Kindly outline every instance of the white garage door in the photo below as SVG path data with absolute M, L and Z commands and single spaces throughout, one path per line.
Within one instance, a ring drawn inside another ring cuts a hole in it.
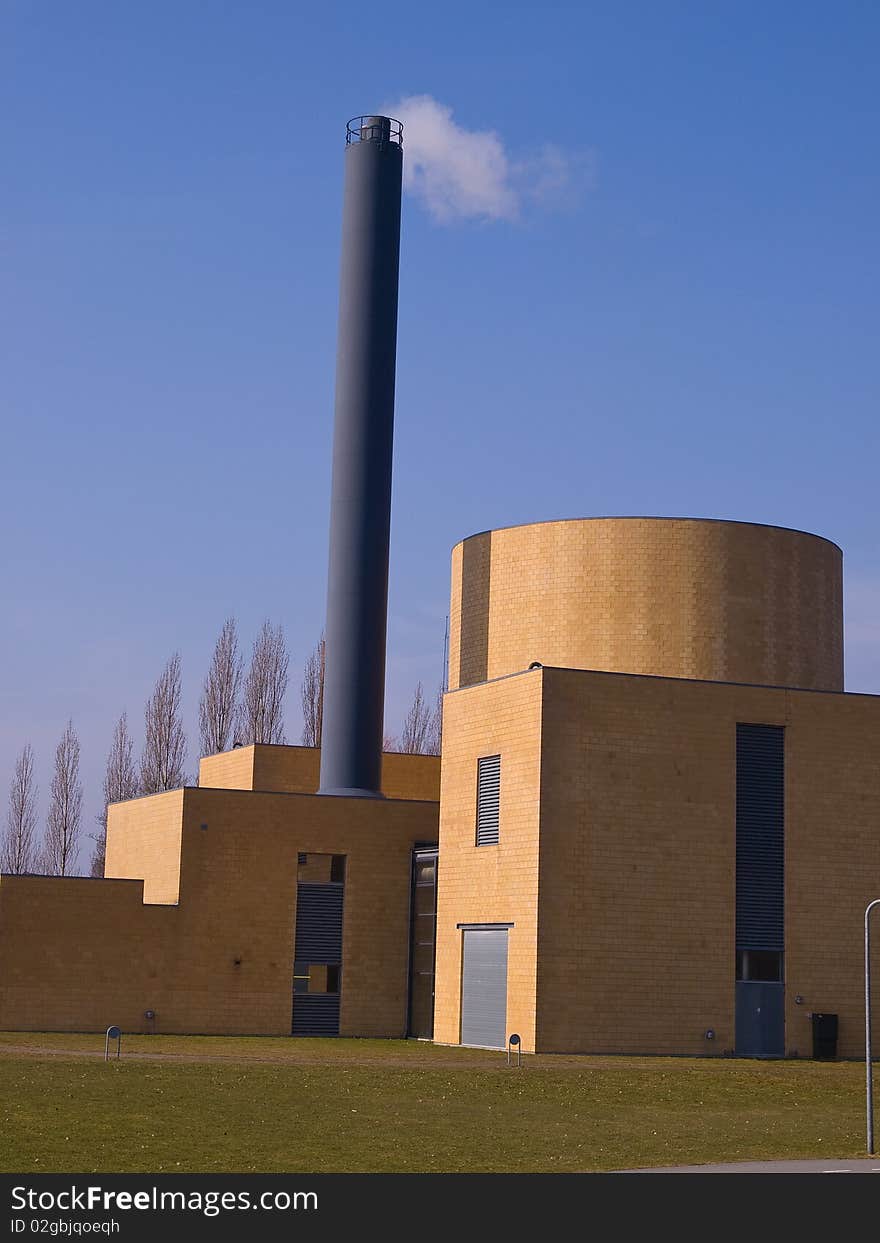
M 463 937 L 462 1004 L 461 1013 L 461 1044 L 466 1045 L 505 1049 L 506 1043 L 508 929 L 498 929 L 464 929 Z

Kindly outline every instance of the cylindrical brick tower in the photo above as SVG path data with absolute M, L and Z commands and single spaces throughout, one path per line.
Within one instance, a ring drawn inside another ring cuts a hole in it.
M 596 518 L 533 524 L 484 532 L 464 540 L 453 549 L 450 618 L 449 689 L 470 685 L 526 669 L 531 664 L 832 691 L 843 690 L 842 552 L 825 538 L 794 530 L 741 522 L 669 518 Z

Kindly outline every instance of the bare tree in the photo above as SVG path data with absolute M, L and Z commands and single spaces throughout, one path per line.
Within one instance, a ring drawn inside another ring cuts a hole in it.
M 37 817 L 36 808 L 37 788 L 34 779 L 34 756 L 30 744 L 26 744 L 16 761 L 10 788 L 6 831 L 0 856 L 0 871 L 13 875 L 19 875 L 34 871 L 37 865 L 37 850 L 34 838 Z
M 162 672 L 145 707 L 145 738 L 140 767 L 140 793 L 149 794 L 178 788 L 185 784 L 186 779 L 184 769 L 187 747 L 181 716 L 181 665 L 179 653 L 174 653 Z
M 437 691 L 429 722 L 426 738 L 425 753 L 437 756 L 441 755 L 443 690 L 442 685 Z
M 204 756 L 226 751 L 232 742 L 242 675 L 242 664 L 239 648 L 236 620 L 229 616 L 224 623 L 216 644 L 199 705 L 200 754 Z
M 124 712 L 117 722 L 114 730 L 103 781 L 103 811 L 96 817 L 100 831 L 93 836 L 94 846 L 90 870 L 92 877 L 104 877 L 107 823 L 107 808 L 110 803 L 121 802 L 136 797 L 139 792 L 139 778 L 132 758 L 133 741 L 128 732 L 127 716 Z
M 325 658 L 325 639 L 323 631 L 318 643 L 306 661 L 301 689 L 301 699 L 304 723 L 302 735 L 303 746 L 320 747 L 321 743 Z
M 80 745 L 71 720 L 67 725 L 56 749 L 53 775 L 50 787 L 50 798 L 44 847 L 44 867 L 47 874 L 63 876 L 71 874 L 76 864 L 78 842 L 80 831 L 83 793 L 79 775 Z
M 432 711 L 423 691 L 422 682 L 416 685 L 412 703 L 405 719 L 398 749 L 405 754 L 426 754 L 431 724 Z
M 256 743 L 283 744 L 286 740 L 284 731 L 283 710 L 284 696 L 287 688 L 289 659 L 281 625 L 274 629 L 266 619 L 253 645 L 251 663 L 244 681 L 242 700 L 239 711 L 239 740 L 245 745 Z
M 396 752 L 398 749 L 398 745 L 396 737 L 391 734 L 385 733 L 383 736 L 382 749 L 383 753 L 390 752 Z

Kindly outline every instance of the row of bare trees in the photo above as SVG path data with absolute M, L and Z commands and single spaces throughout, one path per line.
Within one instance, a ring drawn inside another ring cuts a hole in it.
M 225 621 L 216 644 L 199 703 L 199 727 L 201 755 L 211 755 L 228 749 L 230 745 L 248 745 L 255 743 L 281 744 L 285 742 L 283 709 L 288 680 L 289 659 L 282 627 L 274 627 L 266 619 L 254 641 L 248 672 L 244 674 L 235 618 L 229 617 Z
M 230 745 L 257 742 L 284 743 L 283 710 L 289 663 L 282 627 L 265 620 L 253 644 L 250 665 L 244 675 L 235 618 L 225 620 L 214 650 L 199 702 L 200 756 L 227 750 Z M 125 714 L 117 722 L 105 772 L 103 809 L 91 862 L 91 875 L 103 876 L 106 844 L 107 804 L 130 798 L 179 788 L 186 784 L 187 745 L 182 716 L 182 683 L 180 653 L 174 653 L 164 668 L 145 707 L 145 738 L 139 771 L 135 770 Z
M 33 872 L 67 875 L 75 865 L 81 826 L 83 793 L 79 772 L 80 746 L 72 721 L 68 722 L 56 748 L 45 831 L 40 841 L 37 836 L 37 787 L 34 770 L 34 753 L 30 744 L 26 744 L 16 761 L 10 788 L 6 827 L 0 851 L 0 871 L 10 874 Z
M 282 628 L 265 621 L 254 643 L 248 674 L 243 677 L 235 619 L 226 619 L 205 682 L 199 708 L 201 755 L 228 749 L 235 724 L 237 742 L 284 742 L 283 702 L 288 680 L 288 659 Z M 37 838 L 37 789 L 32 745 L 26 744 L 16 761 L 10 790 L 6 829 L 0 847 L 0 870 L 9 874 L 36 872 L 65 876 L 75 868 L 81 835 L 83 791 L 79 776 L 80 746 L 72 721 L 68 723 L 56 750 L 45 831 L 41 841 Z M 90 868 L 92 876 L 104 875 L 108 804 L 185 786 L 187 746 L 182 714 L 182 678 L 180 654 L 174 653 L 163 669 L 145 706 L 143 751 L 136 767 L 126 712 L 116 721 L 104 774 L 102 809 L 98 817 Z
M 266 621 L 255 642 L 250 669 L 239 701 L 242 671 L 235 618 L 226 619 L 216 645 L 200 702 L 199 710 L 201 755 L 209 755 L 228 749 L 230 743 L 283 742 L 282 703 L 287 684 L 288 659 L 280 626 L 275 630 Z M 441 691 L 429 702 L 419 681 L 399 739 L 385 736 L 384 749 L 409 753 L 440 754 Z M 300 691 L 303 722 L 301 741 L 304 746 L 320 747 L 322 727 L 325 660 L 325 639 L 323 633 L 305 662 Z
M 384 751 L 398 751 L 402 753 L 440 755 L 442 711 L 442 687 L 431 702 L 426 696 L 420 681 L 415 688 L 413 699 L 404 722 L 400 738 L 385 734 L 383 745 Z M 307 746 L 320 747 L 322 722 L 325 655 L 325 639 L 323 634 L 306 661 L 301 688 L 301 701 L 303 720 L 302 743 Z
M 289 658 L 282 628 L 265 620 L 255 638 L 247 671 L 241 656 L 236 620 L 228 616 L 217 640 L 199 701 L 200 756 L 215 754 L 235 745 L 284 743 L 284 699 L 289 679 Z M 9 797 L 6 829 L 0 849 L 0 871 L 12 874 L 35 872 L 66 876 L 75 868 L 81 832 L 83 792 L 79 774 L 80 746 L 72 721 L 68 723 L 56 750 L 45 831 L 41 842 L 37 838 L 37 790 L 32 747 L 27 743 L 16 761 Z M 125 711 L 115 724 L 104 775 L 102 809 L 98 817 L 90 868 L 91 876 L 104 875 L 108 804 L 185 786 L 187 744 L 182 715 L 182 681 L 180 653 L 172 654 L 144 707 L 144 744 L 139 764 L 134 761 L 134 747 Z M 441 692 L 430 702 L 419 682 L 398 740 L 386 735 L 384 749 L 411 753 L 440 754 Z M 305 663 L 301 686 L 304 746 L 320 746 L 322 722 L 325 646 L 323 633 Z

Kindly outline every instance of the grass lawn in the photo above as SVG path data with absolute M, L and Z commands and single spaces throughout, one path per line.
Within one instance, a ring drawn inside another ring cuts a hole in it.
M 84 1172 L 577 1171 L 751 1159 L 863 1156 L 864 1067 L 857 1063 L 609 1057 L 527 1057 L 521 1070 L 507 1069 L 505 1055 L 401 1041 L 194 1037 L 124 1037 L 121 1061 L 103 1063 L 103 1035 L 0 1033 L 0 1168 L 4 1172 Z

